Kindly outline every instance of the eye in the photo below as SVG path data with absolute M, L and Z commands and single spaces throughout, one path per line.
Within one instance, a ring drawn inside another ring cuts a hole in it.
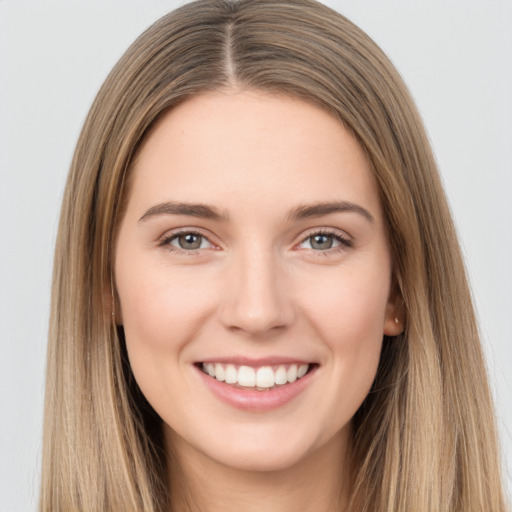
M 341 246 L 348 247 L 352 247 L 352 242 L 338 234 L 321 232 L 319 233 L 315 233 L 307 237 L 298 247 L 302 249 L 309 249 L 317 251 L 326 251 L 330 249 L 335 249 Z
M 187 231 L 174 234 L 165 238 L 161 243 L 162 246 L 168 246 L 171 250 L 186 251 L 194 251 L 213 247 L 213 244 L 203 235 L 199 233 L 191 231 Z

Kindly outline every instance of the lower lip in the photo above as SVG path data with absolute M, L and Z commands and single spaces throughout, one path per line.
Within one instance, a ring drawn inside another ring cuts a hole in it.
M 243 410 L 255 412 L 261 412 L 273 410 L 283 406 L 291 401 L 304 391 L 311 382 L 318 367 L 313 367 L 306 375 L 292 383 L 290 383 L 268 390 L 259 391 L 250 389 L 244 389 L 238 388 L 217 380 L 204 373 L 201 369 L 196 366 L 195 368 L 205 384 L 212 393 L 223 402 L 233 407 Z

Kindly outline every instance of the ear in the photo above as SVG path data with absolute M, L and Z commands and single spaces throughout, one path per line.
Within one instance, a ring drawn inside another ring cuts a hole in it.
M 397 285 L 393 283 L 386 307 L 385 317 L 383 329 L 384 335 L 392 337 L 402 334 L 405 328 L 405 310 L 402 297 Z

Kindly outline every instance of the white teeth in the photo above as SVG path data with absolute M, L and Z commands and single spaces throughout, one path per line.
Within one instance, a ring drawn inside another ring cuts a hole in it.
M 297 372 L 297 378 L 301 378 L 302 377 L 306 374 L 308 369 L 308 365 L 306 364 L 302 364 L 304 365 L 299 366 Z
M 256 377 L 256 383 L 257 387 L 264 388 L 272 388 L 275 384 L 275 377 L 272 368 L 267 366 L 268 367 L 262 367 L 257 370 Z
M 226 365 L 219 363 L 203 363 L 202 368 L 204 372 L 217 380 L 229 384 L 237 384 L 243 387 L 267 389 L 293 382 L 303 377 L 307 372 L 309 368 L 309 364 L 296 365 L 298 364 L 292 364 L 287 367 L 284 364 L 277 367 L 265 366 L 256 369 L 245 365 L 241 366 L 237 369 L 235 365 L 231 364 Z
M 225 382 L 229 384 L 233 384 L 237 382 L 238 378 L 238 373 L 234 365 L 227 365 L 225 373 Z
M 282 385 L 287 383 L 287 374 L 286 370 L 284 366 L 279 366 L 275 374 L 275 384 L 278 385 Z
M 206 369 L 208 373 L 211 377 L 215 377 L 215 368 L 213 364 L 207 364 L 206 367 Z
M 215 378 L 220 381 L 224 381 L 225 379 L 225 373 L 224 369 L 222 365 L 217 363 L 215 366 Z
M 297 366 L 295 365 L 291 365 L 288 369 L 287 374 L 287 378 L 288 382 L 293 383 L 297 378 Z
M 254 369 L 250 367 L 246 366 L 241 366 L 238 371 L 238 382 L 241 386 L 248 387 L 254 387 L 256 384 L 256 375 Z

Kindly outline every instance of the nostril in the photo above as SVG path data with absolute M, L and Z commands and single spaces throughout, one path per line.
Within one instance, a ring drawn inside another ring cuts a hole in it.
M 259 309 L 242 304 L 237 304 L 232 307 L 231 311 L 227 310 L 223 312 L 222 322 L 228 329 L 234 332 L 244 332 L 249 334 L 258 336 L 285 330 L 293 321 L 293 314 L 281 306 L 277 305 L 268 309 Z
M 222 324 L 232 331 L 245 332 L 250 334 L 259 335 L 272 331 L 281 330 L 292 324 L 294 317 L 294 310 L 281 278 L 277 273 L 275 260 L 269 261 L 267 253 L 254 256 L 254 250 L 251 257 L 246 258 L 234 267 L 235 272 L 224 285 L 224 298 L 220 311 Z

